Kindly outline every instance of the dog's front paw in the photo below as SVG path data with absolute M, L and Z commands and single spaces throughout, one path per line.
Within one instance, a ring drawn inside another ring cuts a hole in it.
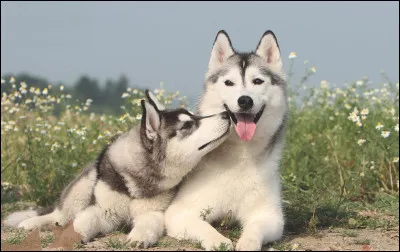
M 133 228 L 131 232 L 129 234 L 127 238 L 128 245 L 130 245 L 139 248 L 147 248 L 155 244 L 158 240 L 160 238 L 159 235 L 151 230 L 141 230 L 141 228 Z
M 41 226 L 41 223 L 37 221 L 35 217 L 32 218 L 28 219 L 27 219 L 18 224 L 18 228 L 22 228 L 26 230 L 32 230 Z
M 236 251 L 261 251 L 261 243 L 259 240 L 252 238 L 241 237 L 238 241 L 236 245 Z
M 211 239 L 203 240 L 201 243 L 202 247 L 206 250 L 208 251 L 215 250 L 220 250 L 229 251 L 233 250 L 233 245 L 231 240 L 219 234 L 217 235 Z

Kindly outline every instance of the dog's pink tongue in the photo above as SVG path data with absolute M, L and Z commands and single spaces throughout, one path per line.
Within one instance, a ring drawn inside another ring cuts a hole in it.
M 237 133 L 241 140 L 246 141 L 248 141 L 252 139 L 254 135 L 256 129 L 256 125 L 253 120 L 253 119 L 250 115 L 236 114 L 235 114 L 237 121 L 236 127 L 235 129 Z

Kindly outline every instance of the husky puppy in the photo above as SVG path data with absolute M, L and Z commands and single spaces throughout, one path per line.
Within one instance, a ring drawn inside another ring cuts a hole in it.
M 254 52 L 239 53 L 233 49 L 230 38 L 224 30 L 217 33 L 212 50 L 205 79 L 205 88 L 198 106 L 198 113 L 203 115 L 218 113 L 227 109 L 233 122 L 232 126 L 236 132 L 232 132 L 224 143 L 205 156 L 194 171 L 186 178 L 165 214 L 167 234 L 178 239 L 193 239 L 201 242 L 202 247 L 208 250 L 214 249 L 223 243 L 233 250 L 232 241 L 221 234 L 209 224 L 223 217 L 229 213 L 242 225 L 242 234 L 236 245 L 236 250 L 261 250 L 262 245 L 281 238 L 283 233 L 284 219 L 282 208 L 279 165 L 284 144 L 284 131 L 288 112 L 285 77 L 282 66 L 280 50 L 273 31 L 266 31 L 261 38 Z M 200 213 L 205 209 L 211 210 L 204 220 Z
M 36 211 L 32 210 L 16 212 L 12 214 L 5 220 L 5 224 L 30 230 L 36 227 L 57 222 L 62 225 L 73 219 L 74 230 L 83 236 L 83 242 L 87 242 L 99 233 L 106 234 L 127 223 L 134 226 L 127 238 L 129 243 L 134 243 L 138 246 L 148 247 L 157 242 L 164 232 L 164 212 L 175 194 L 176 187 L 181 181 L 195 166 L 203 156 L 215 148 L 226 139 L 229 132 L 231 123 L 227 112 L 206 116 L 196 116 L 184 109 L 166 110 L 157 100 L 153 94 L 146 90 L 147 102 L 141 100 L 142 110 L 142 120 L 140 125 L 117 137 L 108 145 L 102 151 L 95 162 L 91 164 L 73 181 L 64 189 L 58 203 L 53 210 Z

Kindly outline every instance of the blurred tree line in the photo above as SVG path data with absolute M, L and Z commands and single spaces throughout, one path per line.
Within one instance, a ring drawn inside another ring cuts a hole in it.
M 135 88 L 140 88 L 138 87 L 130 86 L 126 75 L 121 75 L 117 80 L 109 79 L 102 85 L 100 84 L 98 80 L 87 75 L 83 75 L 72 85 L 61 83 L 52 83 L 44 78 L 25 73 L 14 75 L 8 74 L 1 77 L 7 82 L 1 85 L 1 92 L 9 92 L 12 88 L 12 84 L 8 83 L 12 75 L 15 79 L 15 84 L 19 87 L 19 83 L 23 81 L 27 84 L 27 91 L 32 86 L 36 88 L 40 88 L 42 90 L 52 84 L 52 89 L 49 89 L 49 94 L 56 95 L 60 94 L 60 85 L 64 86 L 63 94 L 72 94 L 73 99 L 78 99 L 80 104 L 88 99 L 92 99 L 93 101 L 88 111 L 86 112 L 91 112 L 118 115 L 122 113 L 121 107 L 124 103 L 124 101 L 121 97 L 122 93 L 126 91 L 128 87 Z

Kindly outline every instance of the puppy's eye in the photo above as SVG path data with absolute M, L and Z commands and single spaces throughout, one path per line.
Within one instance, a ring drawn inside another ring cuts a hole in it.
M 232 81 L 228 80 L 227 80 L 224 82 L 226 86 L 233 86 L 234 84 Z
M 186 130 L 192 128 L 194 122 L 192 121 L 186 121 L 180 129 L 181 130 Z
M 264 80 L 257 78 L 253 80 L 253 84 L 258 85 L 262 84 L 264 81 Z

